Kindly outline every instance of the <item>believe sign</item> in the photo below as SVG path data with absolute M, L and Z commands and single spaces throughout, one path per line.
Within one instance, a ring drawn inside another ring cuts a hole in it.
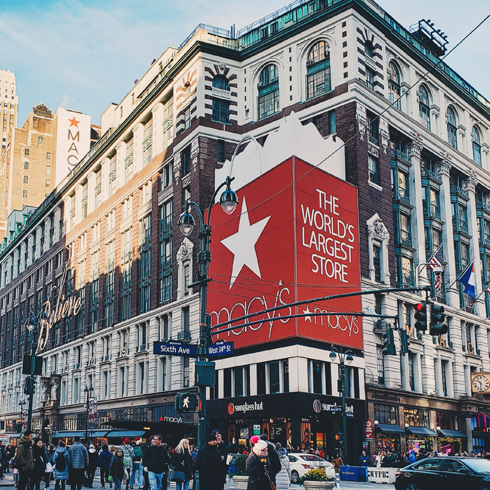
M 360 278 L 357 188 L 297 158 L 292 157 L 246 185 L 237 192 L 240 201 L 235 214 L 228 218 L 217 208 L 212 215 L 213 234 L 211 248 L 213 259 L 208 273 L 213 280 L 209 287 L 209 308 L 212 325 L 229 322 L 224 328 L 236 326 L 232 331 L 215 334 L 214 340 L 235 341 L 234 349 L 291 337 L 304 337 L 362 349 L 362 324 L 360 318 L 336 312 L 358 312 L 362 310 L 360 297 L 350 297 L 284 309 L 252 318 L 248 322 L 262 320 L 261 323 L 246 327 L 240 326 L 248 320 L 233 323 L 233 319 L 255 312 L 311 298 L 360 291 Z M 285 315 L 301 315 L 305 317 L 294 319 L 283 319 Z M 323 313 L 335 313 L 330 316 L 319 316 Z

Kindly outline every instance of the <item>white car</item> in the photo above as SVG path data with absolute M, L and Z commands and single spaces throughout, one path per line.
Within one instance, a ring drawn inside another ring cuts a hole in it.
M 329 478 L 335 479 L 335 472 L 333 464 L 313 454 L 291 453 L 288 456 L 290 461 L 291 475 L 291 483 L 297 483 L 299 479 L 308 471 L 315 468 L 323 467 L 325 472 Z

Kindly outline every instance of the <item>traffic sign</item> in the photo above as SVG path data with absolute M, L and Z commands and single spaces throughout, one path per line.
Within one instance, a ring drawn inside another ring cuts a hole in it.
M 186 357 L 196 357 L 196 346 L 187 344 L 179 342 L 170 341 L 165 343 L 159 342 L 154 342 L 154 354 L 161 355 L 181 356 Z
M 207 357 L 217 357 L 222 356 L 229 355 L 233 354 L 234 346 L 234 342 L 218 341 L 212 345 L 207 346 Z

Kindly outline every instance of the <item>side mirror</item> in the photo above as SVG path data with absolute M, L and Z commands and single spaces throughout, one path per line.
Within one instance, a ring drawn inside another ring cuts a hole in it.
M 464 474 L 470 474 L 470 472 L 468 468 L 459 468 L 457 471 L 457 473 Z

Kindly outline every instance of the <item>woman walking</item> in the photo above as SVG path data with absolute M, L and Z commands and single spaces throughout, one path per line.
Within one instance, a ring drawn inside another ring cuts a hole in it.
M 276 476 L 276 486 L 277 490 L 288 490 L 290 485 L 291 479 L 291 474 L 289 457 L 286 449 L 282 447 L 279 441 L 276 445 L 276 451 L 278 455 L 281 464 L 281 468 L 280 472 Z
M 55 490 L 65 490 L 66 483 L 69 478 L 69 470 L 70 456 L 64 442 L 60 441 L 54 455 L 54 463 L 55 469 L 54 473 L 55 481 Z
M 249 477 L 247 488 L 247 490 L 271 490 L 271 481 L 270 474 L 271 468 L 268 456 L 267 443 L 260 439 L 253 447 L 251 452 L 247 459 L 246 466 L 246 472 Z
M 114 490 L 121 490 L 121 486 L 124 478 L 124 456 L 123 449 L 119 447 L 115 450 L 115 455 L 112 459 L 110 464 L 109 475 L 110 473 L 109 480 L 114 482 Z
M 192 470 L 193 460 L 192 455 L 190 451 L 188 439 L 182 439 L 176 448 L 172 457 L 172 462 L 175 468 L 172 480 L 176 482 L 176 490 L 189 490 L 189 484 L 193 474 Z M 182 475 L 175 475 L 178 471 Z
M 31 475 L 31 489 L 40 490 L 41 482 L 45 477 L 46 466 L 47 462 L 47 456 L 43 446 L 43 443 L 41 439 L 35 439 L 33 448 L 33 452 L 34 468 Z
M 46 471 L 45 474 L 45 489 L 49 489 L 50 485 L 50 481 L 53 477 L 54 465 L 54 460 L 55 450 L 54 445 L 51 444 L 47 450 L 46 455 L 47 453 L 47 464 L 49 463 L 51 466 L 52 471 Z M 48 469 L 47 467 L 46 470 Z

